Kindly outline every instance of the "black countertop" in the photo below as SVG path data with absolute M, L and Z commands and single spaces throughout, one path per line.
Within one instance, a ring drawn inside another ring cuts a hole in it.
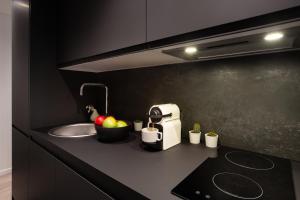
M 173 147 L 166 151 L 152 152 L 144 150 L 141 146 L 139 135 L 131 134 L 129 141 L 111 144 L 107 144 L 98 142 L 95 137 L 77 138 L 56 138 L 42 132 L 32 131 L 32 138 L 35 141 L 68 165 L 77 171 L 90 181 L 117 199 L 128 199 L 128 197 L 139 199 L 170 200 L 180 199 L 169 192 L 180 182 L 209 157 L 215 153 L 215 150 L 209 149 L 201 145 L 181 144 Z M 300 162 L 292 162 L 296 199 L 300 200 Z

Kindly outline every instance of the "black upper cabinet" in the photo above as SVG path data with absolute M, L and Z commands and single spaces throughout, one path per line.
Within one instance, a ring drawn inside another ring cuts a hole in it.
M 56 165 L 56 170 L 55 168 L 56 173 L 55 178 L 56 176 L 55 193 L 55 200 L 64 200 L 68 199 L 77 200 L 110 200 L 114 199 L 112 198 L 105 193 L 100 190 L 86 180 L 67 166 L 60 162 L 57 162 Z
M 38 145 L 31 141 L 30 144 L 30 149 L 29 153 L 30 157 L 29 178 L 28 191 L 29 200 L 41 199 L 42 200 L 51 200 L 55 199 L 54 195 L 55 175 L 55 169 L 56 159 L 50 154 Z
M 144 44 L 141 48 L 146 48 L 147 42 L 153 41 L 196 31 L 255 17 L 294 7 L 300 5 L 300 0 L 256 0 L 246 1 L 228 0 L 224 1 L 210 0 L 191 0 L 187 1 L 179 0 L 107 0 L 89 0 L 85 1 L 75 0 L 61 0 L 57 2 L 57 63 L 61 66 L 76 63 L 82 59 L 91 57 L 133 46 Z
M 29 130 L 29 45 L 29 9 L 27 6 L 30 2 L 27 0 L 13 0 L 13 12 L 12 39 L 12 104 L 12 122 L 14 126 L 23 131 L 26 132 Z
M 147 41 L 152 41 L 182 34 L 194 31 L 212 27 L 249 18 L 293 7 L 300 5 L 300 0 L 252 0 L 248 1 L 228 0 L 223 1 L 215 0 L 190 0 L 186 1 L 182 0 L 147 0 Z
M 13 156 L 12 163 L 12 194 L 15 200 L 27 200 L 28 198 L 28 187 L 29 173 L 28 175 L 29 167 L 29 138 L 25 135 L 20 132 L 16 129 L 12 127 L 12 152 Z
M 115 50 L 140 44 L 146 42 L 146 0 L 92 0 L 83 1 L 79 0 L 62 0 L 57 3 L 58 9 L 58 15 L 57 19 L 58 29 L 58 50 L 57 57 L 58 63 L 62 63 L 92 56 Z

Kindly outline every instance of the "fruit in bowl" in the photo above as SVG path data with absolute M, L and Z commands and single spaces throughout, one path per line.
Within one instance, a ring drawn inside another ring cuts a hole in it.
M 118 120 L 117 123 L 117 127 L 119 128 L 128 126 L 128 125 L 125 121 L 121 120 Z
M 103 123 L 106 118 L 105 116 L 101 115 L 99 116 L 95 119 L 95 124 L 102 126 Z
M 113 116 L 110 116 L 106 117 L 106 118 L 103 122 L 102 126 L 106 128 L 113 128 L 117 126 L 117 121 Z
M 96 118 L 95 125 L 95 126 L 97 133 L 97 139 L 102 142 L 114 142 L 126 139 L 129 135 L 131 124 L 130 122 L 122 120 L 117 120 L 112 116 L 108 116 L 103 120 L 102 124 L 100 123 L 96 123 L 98 122 Z M 101 121 L 100 118 L 99 121 Z

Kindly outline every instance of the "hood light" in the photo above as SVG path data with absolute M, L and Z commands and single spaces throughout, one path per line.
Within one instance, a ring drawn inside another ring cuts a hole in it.
M 279 40 L 283 38 L 284 34 L 280 32 L 275 32 L 267 34 L 264 38 L 266 41 L 275 41 Z
M 197 49 L 196 47 L 186 47 L 185 49 L 185 53 L 191 55 L 195 54 L 198 50 Z

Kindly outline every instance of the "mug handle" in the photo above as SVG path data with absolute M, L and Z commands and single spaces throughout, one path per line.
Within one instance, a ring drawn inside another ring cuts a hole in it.
M 158 136 L 159 134 L 157 141 L 161 141 L 162 139 L 162 133 L 161 132 L 157 132 Z

